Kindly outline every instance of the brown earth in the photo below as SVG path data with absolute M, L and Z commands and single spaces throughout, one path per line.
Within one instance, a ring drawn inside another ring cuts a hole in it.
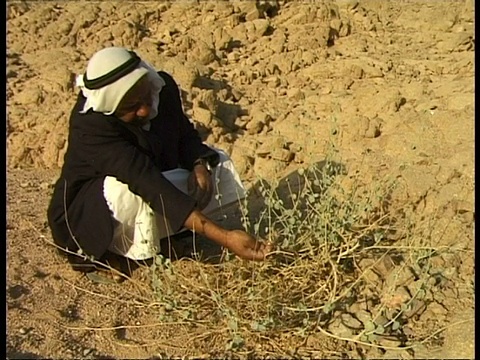
M 185 109 L 206 141 L 229 152 L 247 185 L 259 177 L 271 180 L 280 179 L 300 167 L 324 159 L 329 144 L 335 144 L 336 153 L 350 173 L 361 172 L 365 183 L 388 177 L 397 178 L 402 185 L 393 195 L 398 203 L 412 204 L 421 219 L 435 218 L 438 246 L 461 247 L 461 254 L 444 259 L 443 268 L 449 269 L 451 288 L 443 294 L 442 306 L 429 306 L 418 326 L 436 330 L 434 322 L 440 318 L 446 326 L 438 341 L 424 343 L 411 353 L 371 353 L 370 357 L 474 358 L 473 245 L 474 203 L 474 1 L 385 1 L 347 0 L 307 2 L 287 1 L 179 1 L 160 2 L 92 1 L 8 1 L 7 6 L 7 352 L 8 358 L 143 358 L 167 356 L 224 356 L 214 340 L 203 341 L 201 327 L 191 334 L 158 323 L 158 313 L 144 304 L 149 294 L 146 270 L 133 274 L 136 281 L 117 285 L 98 285 L 73 272 L 52 248 L 45 212 L 67 146 L 68 116 L 75 99 L 74 76 L 83 70 L 89 57 L 102 47 L 114 45 L 132 48 L 157 68 L 171 72 L 181 86 Z M 315 345 L 318 357 L 328 357 L 335 351 L 349 357 L 346 344 L 325 339 Z M 287 339 L 278 340 L 284 354 L 294 345 Z M 274 354 L 276 349 L 264 349 L 259 354 Z

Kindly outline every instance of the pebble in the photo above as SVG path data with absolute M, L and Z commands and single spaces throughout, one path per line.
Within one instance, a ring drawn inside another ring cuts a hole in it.
M 87 349 L 84 349 L 82 353 L 84 355 L 82 356 L 87 356 L 91 354 L 92 352 L 93 354 L 94 349 L 89 348 L 85 348 Z

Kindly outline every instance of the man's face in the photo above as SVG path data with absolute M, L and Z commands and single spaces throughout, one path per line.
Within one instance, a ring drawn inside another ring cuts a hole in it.
M 120 102 L 115 112 L 115 116 L 125 122 L 142 124 L 146 119 L 150 113 L 152 104 L 151 86 L 146 75 L 142 76 L 133 87 L 129 89 Z

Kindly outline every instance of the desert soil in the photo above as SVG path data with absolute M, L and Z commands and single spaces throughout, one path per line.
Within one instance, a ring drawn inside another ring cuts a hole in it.
M 329 144 L 335 144 L 336 153 L 350 173 L 360 172 L 366 183 L 391 176 L 403 185 L 394 195 L 396 201 L 414 205 L 419 218 L 435 220 L 438 246 L 457 246 L 463 251 L 444 260 L 440 267 L 447 270 L 450 287 L 443 293 L 442 304 L 427 308 L 417 324 L 433 323 L 439 319 L 448 326 L 436 338 L 407 353 L 372 353 L 374 357 L 474 358 L 474 258 L 474 1 L 373 1 L 365 0 L 309 1 L 178 1 L 158 2 L 94 1 L 7 1 L 7 358 L 148 358 L 164 356 L 224 356 L 216 342 L 197 341 L 202 334 L 176 330 L 160 324 L 154 310 L 144 305 L 149 295 L 147 273 L 139 271 L 133 275 L 138 281 L 114 285 L 97 284 L 72 271 L 51 245 L 51 237 L 46 221 L 46 208 L 67 147 L 68 117 L 77 93 L 73 76 L 82 73 L 90 56 L 102 47 L 115 45 L 132 48 L 155 67 L 172 73 L 181 87 L 185 111 L 195 123 L 205 141 L 229 152 L 247 185 L 259 177 L 274 181 L 282 178 L 298 168 L 324 159 Z M 345 342 L 317 342 L 317 355 L 325 357 L 348 348 Z M 286 337 L 279 343 L 285 354 L 291 345 Z M 260 349 L 258 353 L 272 355 L 276 349 Z

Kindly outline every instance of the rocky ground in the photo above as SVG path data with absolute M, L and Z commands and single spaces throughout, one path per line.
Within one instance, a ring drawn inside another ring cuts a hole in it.
M 55 254 L 44 214 L 67 147 L 68 117 L 75 98 L 74 75 L 82 72 L 90 55 L 105 46 L 126 46 L 156 67 L 171 73 L 181 86 L 184 108 L 206 142 L 228 151 L 246 185 L 260 178 L 275 181 L 302 167 L 322 160 L 331 149 L 350 173 L 361 173 L 364 184 L 394 177 L 401 185 L 392 195 L 397 203 L 413 207 L 420 220 L 432 219 L 435 245 L 461 249 L 438 264 L 449 280 L 439 300 L 425 310 L 417 325 L 430 330 L 438 318 L 448 325 L 438 338 L 400 356 L 447 358 L 473 358 L 473 313 L 474 143 L 474 1 L 375 1 L 365 0 L 309 1 L 178 1 L 158 2 L 94 1 L 8 1 L 7 6 L 7 354 L 8 358 L 147 358 L 164 354 L 170 356 L 223 356 L 210 351 L 212 344 L 191 342 L 163 325 L 150 326 L 158 316 L 143 301 L 149 296 L 147 286 L 140 285 L 144 272 L 135 275 L 139 281 L 116 286 L 93 284 L 73 271 Z M 326 341 L 316 349 L 325 358 L 345 344 Z M 397 357 L 387 351 L 374 357 Z M 279 346 L 289 348 L 288 339 L 283 339 Z

